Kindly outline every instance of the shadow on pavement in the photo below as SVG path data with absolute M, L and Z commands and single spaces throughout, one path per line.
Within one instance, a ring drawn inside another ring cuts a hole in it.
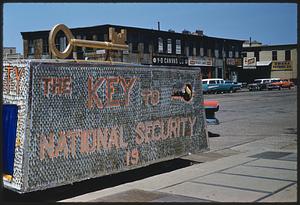
M 220 137 L 220 134 L 213 133 L 208 131 L 208 137 Z
M 2 194 L 4 203 L 5 202 L 53 202 L 81 195 L 95 191 L 103 189 L 120 185 L 126 183 L 142 179 L 156 175 L 172 171 L 178 169 L 186 167 L 192 165 L 192 162 L 188 160 L 178 159 L 166 161 L 144 167 L 132 170 L 119 173 L 96 178 L 87 180 L 80 182 L 75 183 L 72 185 L 66 185 L 41 191 L 37 191 L 23 194 L 19 194 L 7 189 L 3 189 Z

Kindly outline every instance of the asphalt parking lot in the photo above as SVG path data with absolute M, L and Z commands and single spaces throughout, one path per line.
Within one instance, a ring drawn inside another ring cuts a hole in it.
M 208 126 L 208 130 L 213 133 L 220 134 L 221 138 L 220 139 L 214 138 L 210 138 L 211 150 L 221 149 L 254 140 L 262 139 L 269 136 L 279 136 L 291 134 L 295 134 L 297 131 L 297 88 L 295 87 L 290 90 L 287 89 L 267 91 L 255 91 L 251 92 L 244 90 L 241 92 L 227 94 L 214 94 L 204 95 L 204 100 L 215 100 L 219 101 L 220 109 L 216 114 L 216 116 L 219 120 L 220 124 L 216 126 Z

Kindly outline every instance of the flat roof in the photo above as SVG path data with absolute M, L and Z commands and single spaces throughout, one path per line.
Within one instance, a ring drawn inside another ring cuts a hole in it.
M 226 41 L 231 41 L 244 42 L 245 40 L 232 39 L 226 38 L 213 37 L 204 35 L 197 35 L 190 33 L 191 34 L 187 34 L 176 32 L 166 31 L 153 29 L 141 28 L 137 27 L 125 26 L 109 24 L 104 24 L 102 25 L 90 26 L 82 27 L 70 28 L 70 30 L 80 30 L 91 29 L 104 28 L 113 27 L 127 29 L 133 29 L 143 31 L 152 32 L 150 31 L 158 32 L 174 34 L 179 35 L 188 35 L 194 37 L 202 37 L 210 39 L 216 39 Z M 22 37 L 25 33 L 25 35 L 32 34 L 47 33 L 51 31 L 49 30 L 43 30 L 39 31 L 35 31 L 21 32 Z
M 289 49 L 293 49 L 298 47 L 298 44 L 283 44 L 279 45 L 266 45 L 251 47 L 243 47 L 243 51 L 253 51 L 270 50 L 276 50 Z

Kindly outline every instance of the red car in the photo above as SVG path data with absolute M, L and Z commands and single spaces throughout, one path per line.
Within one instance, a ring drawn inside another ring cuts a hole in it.
M 277 80 L 272 80 L 272 84 L 271 82 L 272 85 L 276 85 L 280 87 L 281 88 L 286 88 L 291 89 L 292 86 L 294 86 L 293 82 L 292 82 L 288 79 L 275 79 Z

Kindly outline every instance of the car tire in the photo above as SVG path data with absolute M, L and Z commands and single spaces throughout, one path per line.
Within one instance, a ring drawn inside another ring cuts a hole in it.
M 233 89 L 231 87 L 228 92 L 231 93 L 233 93 Z

